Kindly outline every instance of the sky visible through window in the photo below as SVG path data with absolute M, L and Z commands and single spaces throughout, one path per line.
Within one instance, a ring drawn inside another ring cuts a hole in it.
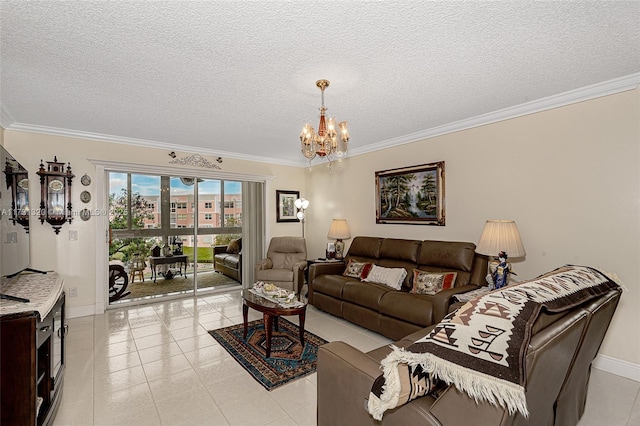
M 143 196 L 158 196 L 160 193 L 160 176 L 132 174 L 132 193 L 138 193 Z M 127 173 L 110 173 L 110 181 L 109 190 L 111 194 L 121 194 L 122 190 L 127 188 Z M 200 193 L 204 193 L 213 194 L 220 193 L 220 181 L 204 179 L 198 182 L 199 189 Z M 180 182 L 179 178 L 172 178 L 171 183 L 172 195 L 193 194 L 193 186 L 184 185 Z M 225 190 L 226 194 L 237 194 L 241 193 L 241 182 L 229 181 L 225 181 Z

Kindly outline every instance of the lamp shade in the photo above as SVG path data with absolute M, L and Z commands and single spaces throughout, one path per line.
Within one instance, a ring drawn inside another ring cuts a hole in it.
M 526 253 L 515 221 L 511 220 L 487 220 L 484 227 L 477 246 L 476 252 L 480 254 L 496 256 L 501 251 L 505 251 L 509 257 L 524 257 Z
M 296 199 L 294 202 L 295 207 L 299 209 L 305 210 L 307 209 L 309 205 L 309 201 L 303 198 L 298 198 L 300 199 Z
M 333 219 L 329 230 L 327 236 L 330 239 L 335 239 L 339 240 L 351 238 L 349 227 L 345 219 Z

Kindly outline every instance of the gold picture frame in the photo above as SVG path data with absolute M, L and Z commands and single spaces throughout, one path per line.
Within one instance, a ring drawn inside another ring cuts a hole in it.
M 445 226 L 445 162 L 441 161 L 427 164 L 375 172 L 376 198 L 376 224 L 411 224 Z

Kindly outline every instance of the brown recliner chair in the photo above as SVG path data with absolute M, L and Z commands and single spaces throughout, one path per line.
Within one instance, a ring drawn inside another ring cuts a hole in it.
M 563 426 L 576 425 L 583 414 L 592 362 L 598 351 L 617 306 L 622 290 L 616 289 L 564 312 L 555 314 L 542 313 L 533 326 L 532 337 L 527 350 L 526 369 L 527 381 L 526 396 L 530 415 L 528 419 L 517 413 L 511 415 L 503 408 L 484 401 L 478 402 L 452 385 L 446 386 L 435 395 L 428 395 L 418 398 L 385 413 L 382 422 L 374 420 L 366 410 L 367 400 L 374 380 L 381 374 L 380 362 L 391 350 L 388 345 L 364 353 L 344 342 L 336 341 L 321 346 L 318 351 L 317 392 L 317 426 L 348 425 L 352 426 L 411 425 L 445 426 L 449 425 L 544 426 Z M 432 330 L 432 326 L 407 336 L 393 345 L 405 348 Z
M 292 290 L 299 294 L 301 288 L 304 283 L 304 270 L 306 266 L 307 252 L 305 239 L 300 237 L 273 237 L 270 242 L 266 257 L 258 261 L 255 268 L 255 280 L 271 283 L 279 287 Z

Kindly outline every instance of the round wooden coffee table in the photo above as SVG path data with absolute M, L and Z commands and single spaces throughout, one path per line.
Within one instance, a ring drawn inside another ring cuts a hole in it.
M 298 315 L 299 319 L 300 341 L 304 346 L 304 326 L 307 303 L 307 299 L 300 295 L 297 299 L 305 305 L 293 308 L 285 308 L 274 302 L 268 300 L 245 289 L 242 291 L 243 301 L 243 311 L 244 329 L 243 338 L 246 339 L 248 330 L 248 310 L 251 308 L 263 313 L 264 326 L 266 335 L 266 357 L 270 358 L 271 348 L 272 327 L 279 331 L 278 322 L 279 316 L 289 316 Z

